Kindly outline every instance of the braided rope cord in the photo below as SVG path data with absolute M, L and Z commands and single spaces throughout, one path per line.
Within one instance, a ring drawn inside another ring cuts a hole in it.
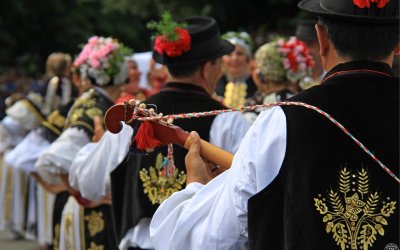
M 219 110 L 215 110 L 203 112 L 196 112 L 179 114 L 175 114 L 167 115 L 163 116 L 162 114 L 157 115 L 153 115 L 153 112 L 149 112 L 146 109 L 137 107 L 135 108 L 149 115 L 145 117 L 139 116 L 134 115 L 128 123 L 134 120 L 145 121 L 164 121 L 162 122 L 170 121 L 178 119 L 186 119 L 203 117 L 210 116 L 215 116 L 224 113 L 232 112 L 237 111 L 252 111 L 258 109 L 264 109 L 273 107 L 278 106 L 299 106 L 316 111 L 323 116 L 327 118 L 339 128 L 347 135 L 361 148 L 386 172 L 398 183 L 400 184 L 400 179 L 383 163 L 363 144 L 356 138 L 340 123 L 330 115 L 325 112 L 317 107 L 305 103 L 299 102 L 292 102 L 278 102 L 267 105 L 257 105 L 247 106 L 239 108 L 234 108 Z

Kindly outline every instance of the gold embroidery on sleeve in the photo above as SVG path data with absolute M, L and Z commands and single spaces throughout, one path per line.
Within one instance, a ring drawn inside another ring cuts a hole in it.
M 384 236 L 384 230 L 383 226 L 388 225 L 386 218 L 389 218 L 396 208 L 396 201 L 380 202 L 379 192 L 371 192 L 369 189 L 369 179 L 367 171 L 363 168 L 355 173 L 352 172 L 344 167 L 340 172 L 338 190 L 330 189 L 326 198 L 314 198 L 316 210 L 323 216 L 322 220 L 326 225 L 326 233 L 333 233 L 333 238 L 341 249 L 361 249 L 366 250 L 373 245 L 378 235 Z M 329 201 L 329 205 L 324 201 Z
M 180 173 L 178 168 L 175 169 L 177 174 L 176 175 L 162 176 L 162 164 L 164 157 L 160 152 L 156 158 L 155 167 L 150 166 L 149 170 L 143 169 L 139 172 L 140 178 L 143 184 L 144 193 L 148 195 L 148 197 L 153 204 L 160 204 L 175 192 L 176 192 L 182 189 L 182 187 L 186 181 L 186 175 L 182 170 Z
M 92 211 L 91 214 L 84 217 L 85 221 L 88 221 L 88 229 L 91 237 L 104 230 L 104 226 L 105 224 L 103 219 L 103 215 L 101 211 L 97 212 L 96 211 Z

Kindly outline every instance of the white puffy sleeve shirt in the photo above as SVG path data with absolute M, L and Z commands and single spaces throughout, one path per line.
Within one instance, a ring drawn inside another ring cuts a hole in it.
M 17 169 L 19 169 L 29 173 L 35 170 L 34 165 L 36 161 L 45 149 L 49 147 L 49 143 L 46 139 L 41 136 L 39 129 L 35 129 L 30 132 L 16 147 L 7 154 L 4 160 L 9 165 Z
M 69 182 L 71 186 L 80 191 L 82 196 L 91 200 L 101 200 L 107 193 L 106 184 L 110 181 L 108 181 L 110 173 L 124 160 L 129 149 L 129 147 L 133 130 L 130 126 L 124 124 L 120 133 L 116 134 L 106 131 L 101 139 L 98 143 L 91 143 L 82 148 L 79 152 L 77 156 L 73 161 L 69 173 Z
M 286 119 L 281 107 L 276 107 L 270 110 L 262 112 L 245 136 L 234 158 L 231 168 L 215 178 L 206 185 L 191 183 L 183 190 L 173 194 L 170 198 L 163 202 L 153 217 L 150 227 L 150 234 L 156 249 L 244 249 L 248 248 L 247 209 L 247 203 L 249 198 L 266 187 L 278 174 L 284 158 L 286 146 Z
M 2 120 L 0 122 L 0 154 L 4 153 L 7 149 L 14 147 L 23 139 L 27 132 L 28 131 L 24 128 L 22 126 L 18 121 L 13 118 L 9 116 L 7 116 Z
M 85 145 L 90 142 L 90 139 L 84 130 L 75 127 L 71 127 L 63 131 L 63 132 L 40 156 L 35 165 L 36 168 L 39 173 L 43 172 L 47 172 L 53 174 L 69 173 L 68 172 L 71 166 L 73 160 L 76 156 L 79 150 Z

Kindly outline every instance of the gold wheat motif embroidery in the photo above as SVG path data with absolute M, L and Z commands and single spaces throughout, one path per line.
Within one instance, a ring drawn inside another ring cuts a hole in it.
M 162 164 L 164 157 L 160 152 L 156 157 L 155 166 L 156 167 L 150 166 L 149 170 L 143 169 L 139 172 L 140 178 L 143 184 L 144 193 L 148 195 L 148 197 L 153 204 L 160 204 L 175 192 L 176 192 L 182 189 L 182 187 L 186 181 L 186 175 L 182 170 L 180 173 L 178 168 L 175 168 L 175 175 L 163 176 L 162 173 Z
M 389 201 L 381 201 L 378 192 L 371 192 L 369 188 L 369 179 L 367 171 L 363 168 L 353 173 L 345 167 L 340 170 L 338 190 L 329 189 L 327 197 L 321 199 L 321 195 L 314 199 L 317 211 L 322 215 L 324 215 L 322 220 L 326 225 L 326 233 L 333 233 L 333 238 L 341 249 L 350 249 L 354 250 L 359 249 L 368 250 L 374 243 L 378 235 L 384 236 L 384 226 L 389 224 L 385 218 L 389 218 L 396 208 L 396 201 Z

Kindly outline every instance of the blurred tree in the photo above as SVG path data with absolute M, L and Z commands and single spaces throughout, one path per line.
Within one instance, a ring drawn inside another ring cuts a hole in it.
M 251 0 L 247 1 L 231 0 L 222 0 L 218 1 L 208 0 L 185 1 L 181 0 L 43 0 L 39 1 L 23 0 L 1 0 L 0 5 L 0 68 L 21 68 L 30 73 L 41 74 L 44 70 L 44 62 L 49 54 L 56 51 L 66 52 L 75 55 L 79 50 L 78 45 L 86 42 L 87 38 L 93 35 L 112 36 L 117 38 L 122 42 L 138 51 L 144 51 L 149 49 L 149 43 L 150 32 L 146 30 L 146 23 L 151 20 L 158 20 L 163 10 L 169 10 L 175 18 L 179 18 L 191 15 L 206 15 L 213 16 L 218 22 L 223 33 L 229 30 L 246 30 L 263 43 L 267 33 L 282 32 L 290 33 L 293 29 L 298 11 L 296 4 L 293 0 Z

